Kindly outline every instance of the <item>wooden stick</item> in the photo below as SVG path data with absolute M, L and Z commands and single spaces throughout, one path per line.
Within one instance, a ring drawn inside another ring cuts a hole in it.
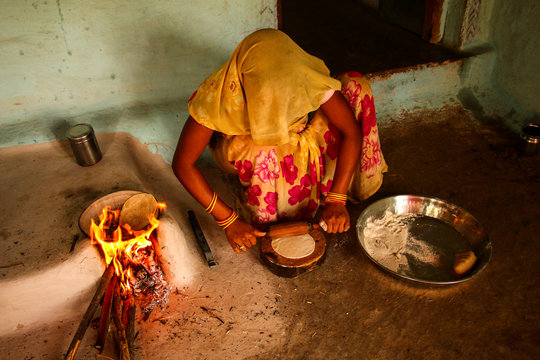
M 111 309 L 114 290 L 115 289 L 118 278 L 117 276 L 114 276 L 110 282 L 107 288 L 103 299 L 100 320 L 96 343 L 95 346 L 99 351 L 100 355 L 103 351 L 106 339 L 110 322 Z
M 114 323 L 117 329 L 117 340 L 119 344 L 119 348 L 118 348 L 120 360 L 129 360 L 130 356 L 129 349 L 127 341 L 125 328 L 122 321 L 122 316 L 123 302 L 121 298 L 120 291 L 120 286 L 118 285 L 115 289 L 113 303 L 113 308 L 112 310 Z
M 126 331 L 126 336 L 127 334 L 127 329 L 129 321 L 129 315 L 130 299 L 129 301 L 130 296 L 127 297 L 127 298 L 123 300 L 122 307 L 122 317 L 121 315 L 123 326 L 124 324 L 124 328 Z
M 159 243 L 157 237 L 157 229 L 154 229 L 150 235 L 149 238 L 150 242 L 151 241 L 154 252 L 153 256 L 155 260 L 161 269 L 163 270 L 162 262 L 161 264 L 162 255 L 162 251 Z
M 224 321 L 212 311 L 207 308 L 203 306 L 199 307 L 206 312 L 209 315 L 214 318 L 215 318 L 223 324 L 224 324 Z
M 319 229 L 320 225 L 316 223 L 313 224 L 305 221 L 298 221 L 294 222 L 273 225 L 268 228 L 266 236 L 272 239 L 301 235 L 309 233 L 313 230 Z
M 117 327 L 114 321 L 112 321 L 111 324 L 111 328 L 113 335 L 114 340 L 116 345 L 116 355 L 118 356 L 119 353 L 122 346 L 122 334 L 118 328 Z
M 0 269 L 4 269 L 14 267 L 21 266 L 24 264 L 22 263 L 17 263 L 13 264 L 4 266 L 0 266 Z
M 86 331 L 99 304 L 99 302 L 103 296 L 113 276 L 114 272 L 114 267 L 111 263 L 105 271 L 102 276 L 100 280 L 96 291 L 82 319 L 70 345 L 66 354 L 65 359 L 70 360 L 74 359 L 79 346 Z
M 129 295 L 129 306 L 128 313 L 129 311 L 128 320 L 128 324 L 126 329 L 126 333 L 127 341 L 131 359 L 134 359 L 134 355 L 135 327 L 136 307 L 135 303 L 135 299 L 133 295 Z

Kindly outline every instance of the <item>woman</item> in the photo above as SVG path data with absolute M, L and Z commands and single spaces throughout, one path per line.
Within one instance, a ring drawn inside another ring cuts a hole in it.
M 340 81 L 329 76 L 329 70 L 321 60 L 306 53 L 280 30 L 266 29 L 252 33 L 241 42 L 227 62 L 201 84 L 188 103 L 189 116 L 181 134 L 172 164 L 174 173 L 185 187 L 216 220 L 225 231 L 229 242 L 235 252 L 239 253 L 256 244 L 256 238 L 265 235 L 259 230 L 264 225 L 286 219 L 312 219 L 322 203 L 321 217 L 327 225 L 327 233 L 346 232 L 350 226 L 350 219 L 345 205 L 348 198 L 362 200 L 372 195 L 382 184 L 382 174 L 387 168 L 380 149 L 371 89 L 366 80 L 356 73 L 349 73 L 342 76 Z M 237 174 L 242 185 L 242 196 L 237 207 L 242 216 L 222 201 L 211 188 L 195 164 L 207 145 L 210 149 L 217 164 L 226 171 Z

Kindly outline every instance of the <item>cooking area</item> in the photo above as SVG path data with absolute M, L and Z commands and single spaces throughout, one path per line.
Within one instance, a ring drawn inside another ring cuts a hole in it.
M 346 204 L 351 220 L 350 230 L 339 234 L 326 233 L 320 217 L 271 229 L 245 252 L 235 253 L 214 217 L 183 187 L 171 168 L 172 155 L 185 118 L 187 97 L 218 61 L 209 55 L 205 66 L 199 42 L 192 47 L 197 76 L 173 70 L 182 91 L 181 100 L 141 101 L 96 111 L 94 103 L 80 112 L 66 99 L 64 116 L 56 118 L 52 107 L 36 118 L 40 105 L 14 105 L 22 95 L 9 96 L 8 116 L 0 121 L 0 220 L 0 359 L 520 359 L 535 358 L 539 352 L 540 246 L 540 157 L 537 146 L 536 118 L 513 111 L 496 113 L 468 90 L 487 85 L 475 75 L 491 63 L 487 56 L 367 73 L 373 87 L 381 147 L 388 166 L 381 188 L 365 201 Z M 257 23 L 245 23 L 222 40 L 232 44 L 256 28 L 277 25 L 274 1 L 260 1 L 235 11 Z M 198 163 L 206 180 L 225 203 L 234 204 L 241 188 L 238 177 L 219 170 L 207 153 Z M 62 2 L 29 6 L 38 13 L 59 15 L 67 32 L 60 32 L 60 42 L 71 49 L 64 67 L 82 51 L 70 36 L 70 12 L 78 7 Z M 164 54 L 154 40 L 157 33 L 147 33 L 146 43 L 157 57 L 151 69 L 171 69 L 165 58 L 183 59 L 177 52 Z M 100 87 L 111 91 L 94 95 L 113 103 L 125 96 L 96 79 L 88 82 L 88 95 Z M 71 126 L 82 123 L 91 125 L 92 150 L 81 148 L 80 132 L 68 136 Z M 436 249 L 414 229 L 426 229 L 427 236 L 456 238 L 456 244 Z M 136 85 L 155 87 L 155 98 L 164 94 L 157 84 L 173 84 L 168 77 L 158 73 Z M 470 252 L 475 257 L 464 271 L 456 267 L 454 256 Z M 209 7 L 206 16 L 219 23 L 233 11 L 232 7 L 218 12 Z M 162 32 L 178 23 L 141 23 L 141 28 L 158 26 Z M 126 75 L 119 72 L 106 80 L 118 84 Z M 214 45 L 218 60 L 226 60 L 226 52 Z M 38 82 L 24 91 L 43 90 L 43 83 Z M 527 124 L 527 143 L 519 131 Z M 161 16 L 172 9 L 162 3 Z M 100 152 L 84 159 L 84 151 Z M 451 224 L 451 229 L 440 229 L 440 223 Z M 442 264 L 439 273 L 430 264 Z M 185 42 L 165 36 L 161 40 Z M 282 240 L 293 238 L 295 247 Z
M 381 128 L 383 146 L 397 149 L 387 154 L 394 165 L 377 199 L 401 193 L 437 194 L 468 209 L 488 229 L 494 250 L 493 259 L 483 273 L 471 280 L 454 286 L 430 286 L 398 280 L 375 266 L 360 248 L 354 229 L 343 235 L 326 235 L 328 245 L 325 262 L 316 270 L 291 278 L 276 276 L 261 262 L 257 248 L 239 256 L 231 251 L 220 228 L 179 186 L 168 165 L 128 134 L 98 135 L 105 157 L 96 165 L 83 168 L 76 164 L 67 141 L 0 150 L 4 166 L 2 185 L 12 190 L 3 194 L 2 220 L 4 233 L 10 232 L 4 248 L 0 300 L 3 307 L 2 352 L 8 358 L 63 358 L 105 268 L 103 257 L 79 228 L 79 217 L 90 204 L 106 195 L 127 189 L 149 193 L 167 204 L 160 226 L 166 225 L 161 243 L 164 262 L 169 264 L 171 292 L 166 310 L 154 309 L 146 320 L 137 311 L 135 345 L 136 358 L 176 358 L 180 348 L 184 357 L 210 359 L 225 356 L 244 358 L 332 358 L 335 351 L 347 353 L 346 358 L 356 358 L 365 352 L 406 357 L 410 354 L 446 357 L 449 352 L 466 357 L 477 352 L 466 344 L 493 344 L 486 354 L 501 353 L 511 357 L 513 352 L 532 355 L 537 349 L 532 321 L 535 317 L 538 281 L 535 255 L 540 245 L 535 240 L 538 193 L 529 190 L 538 184 L 538 157 L 521 157 L 515 147 L 518 140 L 500 128 L 476 124 L 464 113 L 448 113 L 444 131 L 420 118 L 413 117 L 409 123 L 392 124 Z M 218 265 L 210 269 L 199 248 L 187 217 L 188 209 L 194 209 Z M 98 352 L 94 347 L 98 330 L 89 326 L 75 358 L 94 358 Z M 212 183 L 224 194 L 231 193 L 233 179 L 212 168 L 206 168 Z M 437 145 L 439 151 L 406 159 L 420 141 L 423 149 Z M 466 136 L 468 140 L 458 150 L 451 145 L 457 136 Z M 351 206 L 355 220 L 367 204 Z M 114 357 L 114 345 L 107 343 L 104 354 Z M 456 174 L 469 171 L 471 176 L 461 180 Z M 78 237 L 74 250 L 70 253 L 74 237 Z M 433 340 L 446 342 L 442 348 Z M 518 219 L 508 214 L 520 214 Z

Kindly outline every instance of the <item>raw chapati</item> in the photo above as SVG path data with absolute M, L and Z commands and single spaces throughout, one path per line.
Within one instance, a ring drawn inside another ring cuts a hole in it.
M 285 237 L 272 240 L 271 245 L 275 252 L 280 255 L 286 258 L 295 259 L 303 258 L 312 254 L 315 249 L 315 241 L 313 237 L 308 234 L 303 234 L 289 237 Z
M 156 210 L 157 202 L 153 195 L 145 193 L 141 193 L 130 197 L 123 205 L 120 212 L 120 225 L 128 224 L 133 230 L 140 230 L 149 224 L 149 217 L 154 215 Z

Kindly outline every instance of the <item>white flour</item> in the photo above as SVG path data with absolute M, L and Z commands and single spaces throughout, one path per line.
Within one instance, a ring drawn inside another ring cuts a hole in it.
M 439 255 L 433 246 L 417 239 L 409 233 L 409 225 L 419 216 L 412 214 L 394 214 L 390 211 L 386 211 L 383 217 L 370 222 L 366 226 L 363 231 L 365 249 L 372 258 L 382 265 L 395 272 L 405 267 L 408 268 L 408 257 L 414 257 L 419 261 L 425 263 L 435 264 L 439 262 Z

